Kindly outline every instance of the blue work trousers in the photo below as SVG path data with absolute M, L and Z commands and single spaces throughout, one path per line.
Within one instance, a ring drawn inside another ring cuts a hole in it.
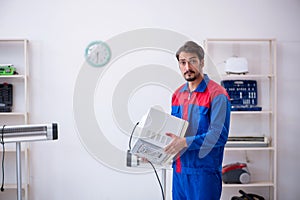
M 208 171 L 208 172 L 199 173 L 195 174 L 185 174 L 181 173 L 173 172 L 173 181 L 172 196 L 173 200 L 220 200 L 222 189 L 222 183 L 221 172 L 212 172 Z

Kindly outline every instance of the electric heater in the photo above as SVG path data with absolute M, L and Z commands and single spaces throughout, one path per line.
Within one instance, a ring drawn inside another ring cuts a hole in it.
M 16 157 L 17 177 L 17 200 L 22 200 L 22 186 L 21 163 L 21 142 L 43 141 L 44 140 L 57 140 L 58 138 L 58 127 L 57 123 L 53 123 L 52 124 L 48 124 L 26 125 L 6 125 L 0 126 L 0 135 L 1 143 L 5 144 L 6 143 L 16 143 Z
M 15 125 L 11 126 L 7 125 L 7 126 L 0 127 L 0 136 L 1 138 L 3 134 L 3 143 L 22 142 L 38 141 L 43 140 L 54 140 L 58 139 L 58 133 L 57 126 L 56 122 L 51 124 L 30 125 Z

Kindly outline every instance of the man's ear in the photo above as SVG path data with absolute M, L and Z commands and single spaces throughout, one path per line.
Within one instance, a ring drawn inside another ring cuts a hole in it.
M 200 68 L 203 68 L 204 66 L 204 60 L 203 58 L 200 62 Z

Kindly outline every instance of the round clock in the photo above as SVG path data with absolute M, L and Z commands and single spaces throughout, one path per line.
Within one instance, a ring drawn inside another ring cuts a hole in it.
M 85 58 L 89 65 L 96 67 L 100 67 L 106 65 L 109 61 L 111 56 L 111 52 L 109 46 L 105 43 L 101 41 L 93 41 L 95 42 L 91 42 L 87 47 L 85 51 Z

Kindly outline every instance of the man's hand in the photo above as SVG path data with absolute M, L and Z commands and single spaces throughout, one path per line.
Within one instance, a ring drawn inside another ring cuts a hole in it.
M 186 139 L 185 138 L 181 138 L 175 135 L 176 134 L 169 133 L 167 133 L 165 134 L 173 139 L 170 144 L 165 147 L 164 151 L 168 154 L 176 154 L 180 152 L 183 148 L 187 147 Z

